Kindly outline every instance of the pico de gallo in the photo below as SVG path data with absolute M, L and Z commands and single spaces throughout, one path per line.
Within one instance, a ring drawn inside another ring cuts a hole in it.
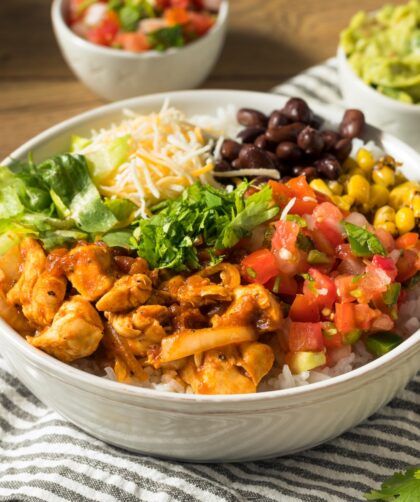
M 151 50 L 163 51 L 175 47 L 181 47 L 205 35 L 215 23 L 220 0 L 71 0 L 68 18 L 68 23 L 74 33 L 91 42 L 98 45 L 139 53 Z
M 326 196 L 313 190 L 306 181 L 305 176 L 299 176 L 284 183 L 269 181 L 273 196 L 273 203 L 279 206 L 283 214 L 266 226 L 262 245 L 245 256 L 241 262 L 241 272 L 245 282 L 261 284 L 283 300 L 283 306 L 288 311 L 284 330 L 285 360 L 294 374 L 325 365 L 332 366 L 342 357 L 351 353 L 351 347 L 361 339 L 372 356 L 384 355 L 403 340 L 394 330 L 399 307 L 404 300 L 407 286 L 417 283 L 420 266 L 420 245 L 418 232 L 409 232 L 396 239 L 386 229 L 373 227 L 361 213 L 344 211 L 331 202 Z M 256 246 L 253 240 L 243 243 L 244 248 L 252 242 L 251 248 Z

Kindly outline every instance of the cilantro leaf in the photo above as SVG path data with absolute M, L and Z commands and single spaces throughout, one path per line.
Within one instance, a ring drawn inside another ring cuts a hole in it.
M 356 256 L 365 257 L 369 257 L 375 254 L 386 256 L 386 252 L 383 246 L 377 237 L 372 233 L 361 227 L 348 222 L 343 223 L 353 254 Z
M 410 468 L 404 473 L 397 472 L 393 476 L 382 483 L 380 490 L 374 490 L 369 493 L 364 495 L 367 500 L 380 500 L 388 502 L 394 501 L 399 502 L 412 502 L 420 500 L 420 466 L 417 466 Z
M 174 25 L 174 26 L 162 28 L 152 32 L 147 35 L 148 41 L 151 47 L 155 50 L 160 51 L 164 51 L 170 48 L 175 47 L 183 47 L 185 43 L 181 25 Z

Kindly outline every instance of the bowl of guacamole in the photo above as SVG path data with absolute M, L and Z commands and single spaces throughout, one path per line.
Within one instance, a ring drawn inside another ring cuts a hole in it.
M 377 11 L 373 13 L 361 11 L 354 15 L 346 29 L 341 33 L 340 44 L 352 69 L 364 82 L 384 95 L 407 104 L 420 104 L 420 0 L 410 0 L 407 4 L 399 5 L 387 4 Z

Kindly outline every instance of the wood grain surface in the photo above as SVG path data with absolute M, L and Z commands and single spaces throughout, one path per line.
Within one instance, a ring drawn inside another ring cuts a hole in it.
M 340 30 L 346 26 L 350 17 L 361 8 L 371 10 L 381 6 L 385 0 L 231 0 L 231 10 L 228 34 L 225 47 L 219 61 L 202 87 L 213 88 L 230 88 L 265 91 L 307 67 L 334 55 Z M 0 0 L 0 158 L 4 157 L 25 141 L 46 128 L 74 115 L 104 103 L 81 84 L 68 69 L 60 54 L 52 32 L 49 12 L 51 3 L 47 0 Z

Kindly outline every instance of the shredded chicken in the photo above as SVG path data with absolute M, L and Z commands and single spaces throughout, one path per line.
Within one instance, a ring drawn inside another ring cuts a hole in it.
M 212 317 L 212 326 L 229 325 L 242 325 L 250 323 L 254 323 L 261 333 L 266 332 L 274 331 L 280 328 L 282 320 L 282 312 L 279 303 L 271 293 L 260 284 L 252 284 L 245 286 L 241 286 L 235 289 L 234 294 L 234 300 L 223 315 L 216 315 Z
M 207 351 L 199 358 L 190 357 L 185 367 L 180 370 L 181 377 L 192 387 L 194 393 L 201 394 L 221 394 L 254 393 L 260 380 L 268 373 L 274 363 L 274 356 L 269 346 L 256 342 L 244 343 L 239 346 L 233 345 Z
M 55 316 L 52 325 L 33 337 L 27 337 L 28 342 L 44 351 L 65 362 L 71 362 L 77 359 L 89 356 L 95 352 L 103 335 L 103 327 L 102 322 L 98 314 L 92 305 L 86 300 L 80 296 L 75 296 L 63 304 Z
M 96 307 L 99 311 L 118 312 L 127 311 L 143 304 L 149 299 L 152 293 L 152 282 L 148 276 L 140 273 L 133 275 L 127 275 L 117 280 L 109 291 L 96 303 Z
M 154 305 L 144 305 L 131 312 L 126 314 L 107 312 L 105 314 L 110 324 L 117 334 L 127 339 L 129 345 L 136 355 L 145 355 L 150 345 L 160 343 L 166 332 L 162 325 L 169 317 L 169 311 L 166 306 Z
M 67 276 L 73 286 L 85 300 L 95 301 L 109 291 L 113 286 L 115 279 L 112 257 L 109 248 L 99 242 L 92 244 L 81 244 L 72 249 L 65 258 L 63 266 Z
M 18 281 L 8 293 L 7 299 L 10 304 L 22 306 L 23 313 L 28 320 L 38 327 L 44 327 L 49 325 L 63 302 L 66 292 L 67 280 L 58 267 L 50 267 L 44 251 L 38 242 L 32 238 L 27 238 L 22 241 L 21 247 L 22 265 L 22 272 Z

